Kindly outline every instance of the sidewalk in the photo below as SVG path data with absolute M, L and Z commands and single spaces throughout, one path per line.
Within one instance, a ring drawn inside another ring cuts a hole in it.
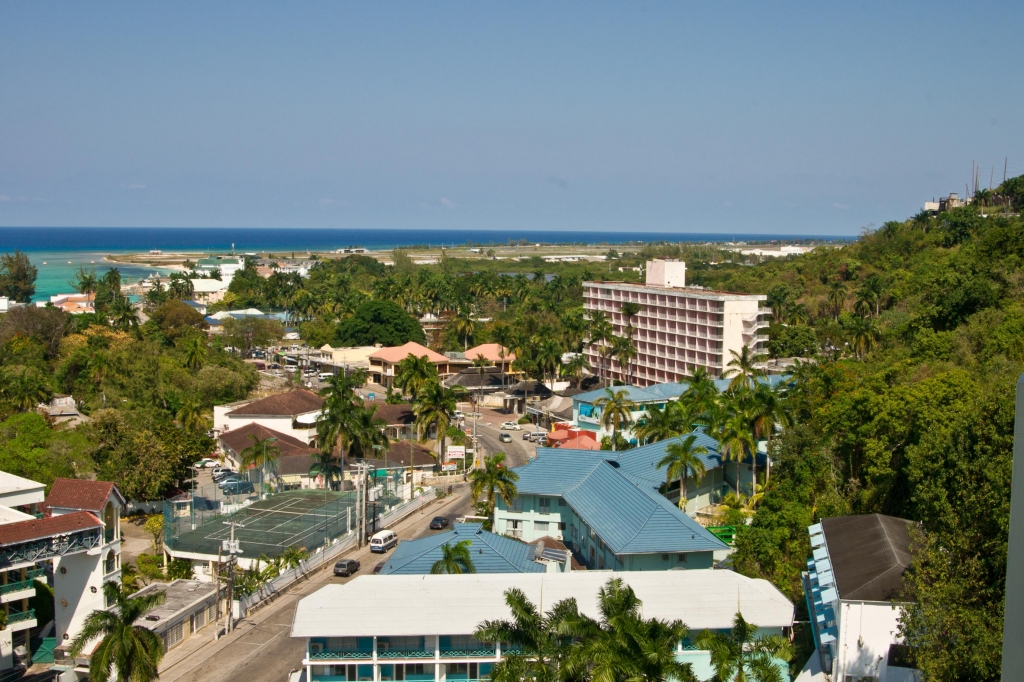
M 334 578 L 332 568 L 334 562 L 328 562 L 324 570 L 311 571 L 307 578 L 294 583 L 246 617 L 237 622 L 233 632 L 214 641 L 215 626 L 207 626 L 165 655 L 160 667 L 160 677 L 163 682 L 173 682 L 177 680 L 218 680 L 226 677 L 257 655 L 264 655 L 283 648 L 277 662 L 285 667 L 281 674 L 286 674 L 289 669 L 299 667 L 301 658 L 288 656 L 291 617 L 295 604 L 301 599 L 328 584 L 346 582 L 351 579 Z M 462 486 L 452 496 L 427 505 L 392 527 L 399 535 L 400 539 L 410 539 L 423 532 L 426 519 L 436 515 L 468 496 L 468 487 Z M 367 546 L 348 553 L 345 557 L 358 559 L 362 565 L 358 575 L 368 575 L 377 561 Z

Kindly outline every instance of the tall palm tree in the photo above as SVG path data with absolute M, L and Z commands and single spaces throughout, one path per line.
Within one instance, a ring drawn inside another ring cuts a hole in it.
M 709 453 L 706 447 L 695 444 L 697 436 L 693 433 L 684 438 L 680 438 L 679 442 L 670 444 L 666 450 L 666 455 L 656 464 L 657 468 L 667 467 L 666 480 L 678 479 L 680 484 L 680 493 L 679 508 L 685 511 L 687 500 L 687 482 L 691 471 L 698 485 L 706 472 L 706 468 L 700 456 Z
M 439 461 L 443 462 L 446 450 L 447 429 L 451 422 L 451 417 L 456 410 L 460 399 L 466 397 L 466 390 L 460 386 L 446 387 L 435 381 L 424 385 L 413 405 L 413 411 L 416 416 L 416 424 L 424 438 L 430 426 L 435 426 L 440 445 L 439 456 Z
M 190 395 L 183 401 L 176 414 L 176 418 L 179 425 L 183 428 L 190 431 L 200 431 L 206 428 L 206 420 L 202 412 L 202 405 L 198 397 L 194 395 Z
M 619 578 L 612 578 L 600 590 L 598 596 L 599 621 L 583 615 L 562 619 L 559 630 L 575 640 L 570 649 L 562 676 L 571 679 L 588 678 L 592 680 L 651 682 L 697 682 L 691 664 L 678 661 L 676 657 L 677 646 L 687 637 L 687 628 L 681 620 L 667 621 L 643 618 L 642 603 L 633 590 Z
M 484 357 L 483 353 L 478 353 L 472 362 L 472 367 L 477 370 L 478 380 L 478 384 L 477 391 L 472 395 L 475 408 L 476 408 L 481 390 L 483 389 L 483 377 L 485 374 L 488 367 L 492 366 L 492 363 Z
M 491 340 L 499 345 L 499 357 L 501 361 L 502 369 L 502 390 L 504 390 L 505 372 L 505 359 L 508 353 L 508 349 L 515 345 L 515 332 L 509 325 L 502 323 L 495 323 L 491 330 Z
M 632 383 L 632 360 L 636 358 L 637 354 L 637 349 L 631 337 L 627 336 L 625 337 L 613 337 L 612 342 L 612 351 L 622 370 L 622 375 L 624 383 Z
M 622 427 L 631 424 L 633 420 L 632 411 L 637 405 L 629 398 L 627 389 L 616 391 L 609 388 L 605 390 L 605 395 L 597 399 L 594 404 L 602 410 L 600 421 L 603 428 L 612 428 L 612 451 L 616 450 L 616 444 L 618 434 Z
M 239 453 L 242 466 L 259 468 L 264 479 L 266 474 L 275 472 L 277 462 L 281 455 L 280 449 L 274 445 L 269 437 L 262 439 L 251 433 L 248 437 L 252 444 Z
M 770 459 L 772 438 L 777 428 L 785 428 L 791 424 L 791 417 L 789 407 L 786 400 L 784 386 L 780 384 L 774 387 L 767 384 L 758 384 L 750 396 L 750 414 L 753 419 L 755 435 L 758 439 L 763 439 L 767 441 L 767 448 L 765 486 L 770 479 Z M 756 483 L 756 457 L 755 455 L 754 470 Z
M 724 461 L 733 461 L 736 465 L 736 493 L 740 494 L 740 464 L 749 456 L 753 456 L 756 452 L 756 443 L 746 415 L 737 411 L 726 418 L 719 431 L 720 450 Z
M 464 350 L 468 349 L 468 341 L 474 335 L 476 328 L 476 322 L 472 319 L 470 310 L 468 305 L 462 305 L 459 309 L 456 315 L 450 322 L 452 330 L 459 339 L 463 340 L 464 346 Z
M 23 367 L 18 371 L 13 369 L 3 373 L 0 383 L 0 396 L 12 403 L 18 411 L 27 412 L 33 410 L 38 404 L 49 402 L 53 392 L 47 387 L 44 376 L 37 369 Z
M 410 395 L 411 399 L 415 401 L 421 389 L 430 382 L 436 382 L 438 378 L 437 368 L 425 355 L 418 357 L 411 353 L 397 364 L 393 382 L 395 387 Z
M 128 297 L 119 295 L 114 298 L 109 310 L 114 327 L 120 330 L 128 330 L 138 326 L 138 318 L 135 309 L 133 305 Z
M 78 293 L 90 296 L 96 292 L 99 282 L 94 270 L 86 270 L 84 266 L 80 266 L 73 280 L 69 281 L 69 285 L 73 287 Z
M 471 485 L 471 496 L 474 503 L 479 502 L 485 496 L 488 506 L 488 516 L 493 520 L 495 503 L 499 497 L 508 505 L 512 505 L 517 495 L 517 488 L 516 483 L 519 479 L 519 475 L 505 465 L 506 457 L 505 452 L 498 452 L 493 455 L 484 459 L 483 467 L 474 470 L 470 473 L 469 478 Z
M 839 316 L 842 313 L 847 294 L 847 288 L 844 282 L 840 280 L 836 280 L 830 285 L 827 297 L 827 302 L 833 311 L 835 321 L 838 322 Z
M 176 272 L 171 274 L 168 285 L 168 294 L 173 298 L 181 300 L 187 300 L 192 298 L 194 294 L 194 286 L 191 280 L 183 273 Z
M 581 385 L 584 373 L 591 368 L 586 356 L 582 353 L 576 353 L 569 361 L 562 366 L 562 374 L 573 382 L 577 388 Z
M 339 449 L 340 465 L 343 471 L 345 449 L 351 441 L 351 427 L 356 417 L 357 408 L 363 403 L 356 393 L 356 388 L 364 384 L 366 379 L 366 370 L 357 370 L 348 374 L 339 374 L 331 376 L 319 394 L 324 400 L 317 422 L 317 444 L 321 452 L 332 453 L 336 447 Z
M 633 320 L 643 309 L 639 303 L 633 302 L 624 302 L 621 307 L 621 313 L 626 319 L 627 326 L 626 333 L 629 338 L 633 337 L 635 330 L 633 326 Z
M 756 366 L 759 362 L 764 362 L 765 356 L 752 351 L 748 346 L 743 345 L 738 353 L 734 350 L 730 350 L 731 358 L 727 365 L 727 370 L 724 376 L 732 379 L 730 383 L 730 389 L 737 390 L 741 388 L 752 388 L 757 379 L 764 376 L 764 371 Z
M 654 405 L 647 406 L 646 413 L 637 423 L 635 434 L 639 441 L 646 443 L 659 442 L 676 436 L 691 429 L 684 415 L 682 404 L 677 401 L 670 401 L 661 407 Z
M 858 359 L 862 360 L 869 352 L 875 348 L 878 336 L 878 331 L 874 320 L 867 318 L 861 318 L 855 320 L 850 328 L 850 334 L 851 344 L 856 354 Z
M 476 573 L 469 548 L 471 544 L 471 540 L 462 540 L 456 543 L 446 542 L 441 546 L 442 557 L 431 566 L 430 574 L 463 574 Z
M 200 369 L 203 365 L 207 356 L 207 345 L 205 337 L 195 336 L 186 341 L 184 347 L 184 361 L 186 366 L 191 369 L 196 370 Z
M 614 335 L 614 330 L 605 313 L 598 311 L 590 312 L 588 328 L 588 345 L 597 347 L 597 352 L 602 358 L 602 365 L 606 365 L 609 355 L 610 346 L 609 344 L 610 340 Z M 610 372 L 610 367 L 602 367 L 606 374 L 605 379 Z
M 782 682 L 784 677 L 777 661 L 788 661 L 792 656 L 792 649 L 788 640 L 778 635 L 757 635 L 757 625 L 747 623 L 740 612 L 735 614 L 733 628 L 727 633 L 704 631 L 697 637 L 697 645 L 711 654 L 711 664 L 715 671 L 714 679 L 723 682 Z
M 561 359 L 563 352 L 563 347 L 556 339 L 546 334 L 539 340 L 534 357 L 543 376 L 551 376 L 551 383 L 550 387 L 553 392 L 554 389 L 554 379 L 557 375 L 558 371 L 561 366 Z
M 327 452 L 319 451 L 311 456 L 313 460 L 308 473 L 311 478 L 321 477 L 325 489 L 333 489 L 333 485 L 335 481 L 341 480 L 342 470 L 338 464 L 332 452 Z
M 374 456 L 374 449 L 380 449 L 386 451 L 390 446 L 390 440 L 386 433 L 387 423 L 384 419 L 376 416 L 377 406 L 373 405 L 368 407 L 356 406 L 349 423 L 350 441 L 350 454 L 356 457 L 370 458 Z
M 114 607 L 107 610 L 94 610 L 86 617 L 81 631 L 71 642 L 68 654 L 73 658 L 80 656 L 91 642 L 101 639 L 89 659 L 89 679 L 97 682 L 150 682 L 159 678 L 158 668 L 164 654 L 163 642 L 161 638 L 146 627 L 136 624 L 146 612 L 166 601 L 166 592 L 159 592 L 139 597 L 132 597 L 116 582 L 107 582 L 102 587 L 106 602 Z
M 305 547 L 297 547 L 293 545 L 286 548 L 282 554 L 278 558 L 282 567 L 286 569 L 294 569 L 301 565 L 301 562 L 306 560 L 310 554 Z

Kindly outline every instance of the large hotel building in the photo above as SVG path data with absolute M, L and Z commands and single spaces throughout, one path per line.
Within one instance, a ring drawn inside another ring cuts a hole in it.
M 684 380 L 698 367 L 704 367 L 713 378 L 722 376 L 732 356 L 731 351 L 739 353 L 743 345 L 761 353 L 768 336 L 762 332 L 768 325 L 769 310 L 761 307 L 767 296 L 720 292 L 685 286 L 685 263 L 673 260 L 653 260 L 646 263 L 646 285 L 617 282 L 584 282 L 584 306 L 590 316 L 599 311 L 606 315 L 617 336 L 628 336 L 630 323 L 636 355 L 625 368 L 614 356 L 606 357 L 600 353 L 600 344 L 587 344 L 584 351 L 593 371 L 600 376 L 641 387 L 660 383 Z M 621 312 L 625 302 L 637 303 L 641 311 L 630 320 Z

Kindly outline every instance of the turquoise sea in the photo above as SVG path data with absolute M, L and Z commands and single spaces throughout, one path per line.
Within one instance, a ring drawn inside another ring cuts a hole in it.
M 633 231 L 608 232 L 501 230 L 431 230 L 397 229 L 392 230 L 276 228 L 112 228 L 90 227 L 0 227 L 0 252 L 23 250 L 39 270 L 35 300 L 47 300 L 51 295 L 71 290 L 68 284 L 80 266 L 95 268 L 98 276 L 113 266 L 102 259 L 107 254 L 147 252 L 153 248 L 168 252 L 267 252 L 300 253 L 306 250 L 326 250 L 354 246 L 375 250 L 401 247 L 478 244 L 483 246 L 505 244 L 512 240 L 525 240 L 531 243 L 566 244 L 618 244 L 642 242 L 687 242 L 691 243 L 751 241 L 849 241 L 854 237 L 826 237 L 809 235 L 701 233 L 672 233 Z M 117 265 L 124 279 L 136 280 L 155 273 L 168 274 L 169 270 Z

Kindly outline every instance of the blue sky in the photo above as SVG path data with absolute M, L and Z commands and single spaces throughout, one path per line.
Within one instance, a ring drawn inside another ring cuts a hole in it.
M 1 3 L 0 8 L 0 226 L 186 226 L 627 230 L 855 235 L 864 226 L 911 215 L 933 196 L 963 190 L 976 160 L 986 185 L 993 165 L 997 184 L 1007 156 L 1011 175 L 1024 173 L 1024 89 L 1020 85 L 1024 3 L 481 3 Z

